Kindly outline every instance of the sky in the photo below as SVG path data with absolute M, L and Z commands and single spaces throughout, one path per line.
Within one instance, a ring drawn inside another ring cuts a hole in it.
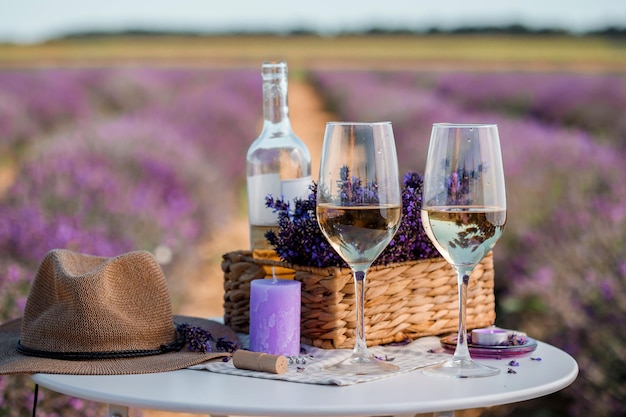
M 518 23 L 536 29 L 546 28 L 563 29 L 577 34 L 608 27 L 626 28 L 626 0 L 437 0 L 433 1 L 413 0 L 226 0 L 107 0 L 103 2 L 93 2 L 82 0 L 0 0 L 0 42 L 34 43 L 71 33 L 89 31 L 111 31 L 133 29 L 156 30 L 177 30 L 211 32 L 246 31 L 269 31 L 286 32 L 297 29 L 305 29 L 327 34 L 376 28 L 421 30 L 479 26 L 505 26 Z

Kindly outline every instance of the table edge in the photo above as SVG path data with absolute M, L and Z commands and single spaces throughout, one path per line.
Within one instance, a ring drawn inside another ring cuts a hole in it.
M 567 356 L 567 360 L 571 362 L 572 369 L 556 381 L 542 386 L 540 390 L 536 388 L 530 388 L 516 392 L 513 401 L 509 396 L 504 399 L 493 398 L 485 400 L 485 395 L 474 399 L 451 399 L 447 404 L 439 404 L 421 403 L 422 407 L 418 409 L 402 404 L 395 406 L 387 404 L 375 407 L 368 406 L 367 410 L 363 409 L 355 409 L 353 405 L 344 409 L 332 408 L 324 408 L 324 404 L 318 404 L 315 410 L 302 409 L 298 416 L 351 416 L 356 414 L 379 415 L 387 415 L 436 412 L 477 408 L 494 406 L 519 402 L 541 397 L 552 394 L 572 384 L 578 376 L 579 370 L 578 364 L 572 356 L 558 348 L 543 342 L 538 343 L 544 347 L 555 349 Z M 203 413 L 226 415 L 265 415 L 280 416 L 295 415 L 292 409 L 278 411 L 268 406 L 264 408 L 245 406 L 241 404 L 225 407 L 218 406 L 211 409 L 203 408 L 197 408 L 191 405 L 186 408 L 179 405 L 169 406 L 167 402 L 155 403 L 149 406 L 129 398 L 122 401 L 105 393 L 94 395 L 90 392 L 79 391 L 75 386 L 65 384 L 61 381 L 55 380 L 56 374 L 34 374 L 30 376 L 34 382 L 53 391 L 67 395 L 98 402 L 119 405 L 128 407 L 176 412 Z M 298 384 L 294 382 L 278 381 L 279 383 Z M 331 389 L 342 389 L 346 387 L 332 386 Z M 239 377 L 228 375 L 223 375 L 234 379 Z M 179 371 L 199 372 L 185 369 Z

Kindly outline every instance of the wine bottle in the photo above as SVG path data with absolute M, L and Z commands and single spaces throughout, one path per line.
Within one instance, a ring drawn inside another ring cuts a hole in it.
M 266 196 L 271 195 L 275 198 L 281 198 L 293 204 L 293 198 L 308 196 L 311 181 L 311 158 L 308 148 L 301 139 L 296 136 L 292 129 L 289 116 L 288 97 L 288 68 L 286 62 L 264 62 L 262 66 L 263 98 L 263 126 L 260 134 L 249 147 L 247 154 L 247 195 L 251 250 L 273 250 L 265 236 L 266 232 L 277 229 L 277 216 L 272 209 L 266 207 Z

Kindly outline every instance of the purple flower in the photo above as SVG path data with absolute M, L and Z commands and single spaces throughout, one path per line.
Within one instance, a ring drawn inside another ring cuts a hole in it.
M 193 326 L 186 323 L 176 324 L 176 329 L 179 335 L 187 346 L 188 351 L 203 353 L 216 351 L 219 352 L 231 352 L 231 353 L 240 348 L 239 344 L 235 341 L 231 341 L 225 337 L 222 337 L 215 339 L 210 332 L 197 326 Z
M 267 195 L 265 204 L 278 214 L 278 232 L 269 231 L 265 236 L 282 260 L 295 264 L 321 267 L 336 266 L 346 267 L 347 265 L 330 245 L 319 227 L 316 217 L 316 198 L 317 184 L 311 186 L 311 192 L 306 200 L 298 198 L 294 199 L 292 210 L 290 203 Z M 391 263 L 431 258 L 440 256 L 422 227 L 420 211 L 421 207 L 422 177 L 414 172 L 408 172 L 403 179 L 403 215 L 398 231 L 387 247 L 375 261 L 373 265 L 385 265 Z M 342 175 L 342 198 L 364 202 L 377 201 L 376 184 L 364 186 L 358 178 L 351 178 L 347 169 Z

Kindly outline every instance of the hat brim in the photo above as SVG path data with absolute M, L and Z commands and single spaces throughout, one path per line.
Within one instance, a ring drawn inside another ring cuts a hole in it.
M 16 344 L 20 337 L 22 318 L 5 323 L 0 326 L 0 375 L 45 373 L 56 374 L 87 375 L 112 375 L 135 374 L 163 372 L 181 369 L 210 360 L 231 355 L 224 352 L 216 352 L 200 353 L 188 351 L 186 347 L 179 351 L 149 356 L 128 358 L 87 360 L 63 360 L 43 358 L 23 355 L 16 351 Z M 200 327 L 209 332 L 216 338 L 225 337 L 232 341 L 239 341 L 237 334 L 225 325 L 209 320 L 184 316 L 174 316 L 174 322 L 178 324 L 185 323 Z

